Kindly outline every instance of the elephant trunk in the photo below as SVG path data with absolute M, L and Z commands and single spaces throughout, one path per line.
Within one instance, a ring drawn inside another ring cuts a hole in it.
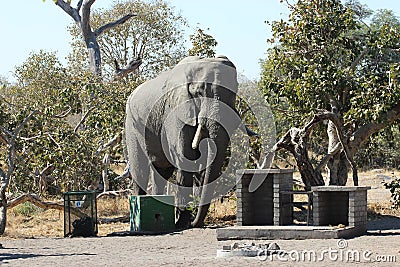
M 226 132 L 221 125 L 216 125 L 219 124 L 214 122 L 212 127 L 209 125 L 205 126 L 209 129 L 208 150 L 207 159 L 208 167 L 206 168 L 200 197 L 200 201 L 198 209 L 196 216 L 194 220 L 191 224 L 192 227 L 202 227 L 214 194 L 215 185 L 214 181 L 219 177 L 223 163 L 225 159 L 225 152 L 228 145 L 229 139 Z M 212 145 L 211 143 L 215 143 Z
M 211 173 L 211 168 L 213 168 L 213 164 L 207 168 L 204 178 L 203 184 L 203 188 L 201 191 L 200 201 L 197 213 L 195 218 L 191 224 L 192 227 L 202 227 L 210 205 L 212 196 L 208 196 L 214 192 L 209 188 L 210 184 L 209 184 Z

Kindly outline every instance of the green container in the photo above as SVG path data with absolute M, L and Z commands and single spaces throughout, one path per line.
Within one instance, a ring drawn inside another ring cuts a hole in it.
M 162 195 L 146 195 L 142 196 L 130 196 L 130 232 L 166 232 L 175 230 L 174 200 L 174 196 Z
M 64 237 L 68 237 L 81 236 L 85 237 L 92 236 L 96 236 L 98 232 L 97 210 L 96 191 L 71 191 L 64 193 Z

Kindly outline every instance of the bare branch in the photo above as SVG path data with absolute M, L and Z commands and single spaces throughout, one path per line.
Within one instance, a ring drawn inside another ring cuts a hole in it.
M 131 61 L 123 68 L 119 68 L 119 65 L 117 61 L 115 59 L 115 65 L 116 69 L 115 76 L 117 79 L 120 79 L 126 76 L 130 73 L 134 71 L 139 68 L 139 67 L 142 63 L 142 59 L 139 57 Z
M 5 135 L 6 134 L 0 133 L 0 142 L 7 146 L 9 144 L 8 139 Z
M 123 24 L 131 18 L 135 16 L 137 16 L 137 14 L 135 14 L 129 13 L 123 17 L 113 22 L 108 23 L 104 25 L 103 25 L 94 31 L 95 35 L 98 36 L 102 34 L 105 31 L 117 26 Z
M 8 152 L 8 157 L 9 167 L 6 178 L 7 178 L 7 181 L 11 176 L 12 172 L 13 172 L 15 167 L 14 163 L 15 147 L 16 138 L 17 138 L 20 132 L 27 122 L 34 116 L 39 112 L 37 111 L 33 111 L 21 122 L 15 130 L 12 137 L 10 141 Z
M 24 141 L 31 141 L 42 137 L 43 135 L 41 134 L 39 135 L 38 135 L 30 137 L 20 137 L 18 138 Z
M 13 133 L 7 129 L 3 127 L 0 127 L 0 129 L 1 129 L 3 133 L 3 137 L 8 145 L 12 142 L 10 141 L 9 137 L 7 137 L 7 135 L 11 137 L 13 136 Z
M 69 114 L 72 110 L 72 107 L 69 107 L 67 110 L 62 112 L 62 113 L 55 115 L 53 116 L 56 118 L 64 118 L 69 115 Z
M 58 0 L 54 3 L 58 6 L 66 13 L 73 18 L 73 19 L 78 25 L 81 21 L 81 18 L 79 14 L 79 9 L 76 9 L 72 8 L 70 4 L 62 0 Z
M 88 36 L 92 31 L 90 25 L 90 17 L 91 7 L 95 1 L 96 0 L 84 0 L 82 6 L 82 12 L 81 25 L 81 29 L 86 40 L 86 36 Z
M 320 162 L 317 166 L 315 170 L 319 172 L 320 172 L 323 167 L 328 163 L 328 161 L 338 153 L 341 151 L 341 144 L 340 142 L 336 144 L 336 145 L 332 150 L 332 151 L 327 154 Z
M 113 146 L 122 141 L 122 137 L 124 130 L 123 130 L 120 132 L 111 139 L 105 144 L 98 148 L 94 154 L 94 156 L 96 156 L 98 155 L 107 148 L 111 146 Z
M 125 164 L 128 162 L 125 160 L 121 160 L 111 159 L 111 163 L 120 164 Z
M 95 108 L 96 107 L 91 107 L 90 109 L 86 111 L 86 112 L 79 122 L 75 127 L 74 129 L 74 133 L 76 134 L 79 128 L 84 122 L 88 116 Z
M 383 129 L 388 125 L 393 123 L 400 118 L 400 102 L 395 105 L 392 109 L 383 114 L 380 119 L 381 122 L 371 122 L 364 125 L 359 128 L 355 131 L 350 139 L 349 147 L 353 152 L 363 145 L 368 139 L 371 135 Z
M 367 46 L 354 61 L 351 65 L 349 69 L 349 72 L 353 72 L 360 62 L 368 52 L 369 50 L 369 49 Z
M 51 174 L 54 170 L 55 169 L 54 164 L 50 164 L 46 166 L 39 174 L 41 176 L 47 176 Z
M 78 11 L 78 14 L 82 6 L 83 2 L 83 0 L 80 0 L 77 5 L 77 6 L 76 10 Z
M 50 133 L 46 133 L 51 140 L 57 145 L 60 150 L 62 150 L 62 148 L 60 144 L 56 141 Z
M 132 194 L 132 190 L 130 189 L 124 189 L 126 190 L 116 191 L 111 191 L 103 192 L 96 196 L 98 197 L 95 198 L 100 199 L 101 197 L 110 196 L 116 197 L 114 196 L 128 195 Z
M 51 202 L 43 201 L 37 196 L 33 194 L 25 194 L 13 199 L 7 203 L 7 207 L 10 209 L 16 206 L 25 202 L 30 202 L 39 207 L 45 209 L 55 209 L 63 211 L 64 209 L 64 205 L 60 203 Z M 87 216 L 78 209 L 71 207 L 71 213 L 79 217 L 84 217 Z

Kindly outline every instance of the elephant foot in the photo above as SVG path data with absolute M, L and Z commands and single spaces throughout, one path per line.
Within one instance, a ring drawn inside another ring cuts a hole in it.
M 198 223 L 192 222 L 191 225 L 191 227 L 196 228 L 200 228 L 204 227 L 204 222 L 196 222 Z
M 187 229 L 191 227 L 191 222 L 193 218 L 193 217 L 191 212 L 187 210 L 183 210 L 183 211 L 178 209 L 177 212 L 178 219 L 175 224 L 176 228 L 179 229 Z

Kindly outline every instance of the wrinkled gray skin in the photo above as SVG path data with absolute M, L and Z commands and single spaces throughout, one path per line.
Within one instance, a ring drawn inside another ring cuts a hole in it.
M 191 226 L 196 227 L 202 226 L 214 191 L 214 186 L 210 185 L 220 174 L 229 141 L 229 133 L 241 123 L 234 106 L 237 89 L 237 75 L 235 67 L 225 56 L 202 59 L 196 57 L 188 57 L 184 59 L 171 70 L 161 74 L 156 78 L 143 84 L 133 91 L 127 102 L 126 133 L 126 138 L 131 174 L 136 183 L 134 190 L 141 195 L 146 194 L 146 190 L 150 177 L 152 181 L 152 194 L 163 194 L 166 183 L 176 169 L 177 193 L 177 227 L 182 228 L 190 226 L 190 213 L 186 208 L 191 198 L 193 183 L 198 177 L 202 183 L 207 186 L 203 188 L 198 212 Z M 229 116 L 228 124 L 223 127 L 217 122 Z

